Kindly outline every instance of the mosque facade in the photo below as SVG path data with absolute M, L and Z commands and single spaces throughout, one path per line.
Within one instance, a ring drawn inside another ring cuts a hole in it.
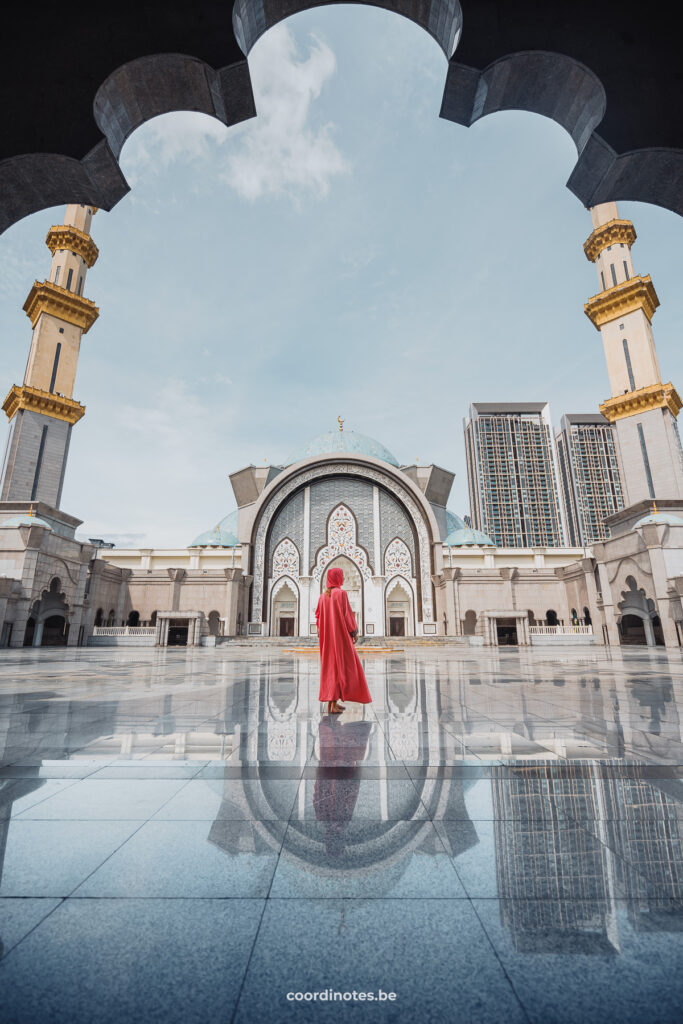
M 661 383 L 650 320 L 658 302 L 651 281 L 634 273 L 629 250 L 636 234 L 611 203 L 593 210 L 594 231 L 585 246 L 588 258 L 598 263 L 602 291 L 587 303 L 586 313 L 603 338 L 613 394 L 600 408 L 615 429 L 628 505 L 606 519 L 609 536 L 592 546 L 500 547 L 448 508 L 454 473 L 436 465 L 402 465 L 382 443 L 339 424 L 293 452 L 283 466 L 248 466 L 230 474 L 236 510 L 179 549 L 118 549 L 75 537 L 80 521 L 59 509 L 71 430 L 86 410 L 72 395 L 81 337 L 94 323 L 99 311 L 83 294 L 86 272 L 98 255 L 89 233 L 94 208 L 68 206 L 64 224 L 52 228 L 46 241 L 53 255 L 49 280 L 34 284 L 25 307 L 34 329 L 24 384 L 12 386 L 3 406 L 11 424 L 0 489 L 0 617 L 2 646 L 259 643 L 316 643 L 315 610 L 329 567 L 341 567 L 363 644 L 448 641 L 465 645 L 600 644 L 644 643 L 680 647 L 683 631 L 683 460 L 675 421 L 682 404 L 672 384 Z

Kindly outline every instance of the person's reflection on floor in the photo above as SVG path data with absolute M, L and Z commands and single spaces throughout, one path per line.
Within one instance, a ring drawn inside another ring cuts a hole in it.
M 346 824 L 351 820 L 358 796 L 361 780 L 356 766 L 365 758 L 372 723 L 365 721 L 343 722 L 329 715 L 321 720 L 319 728 L 319 760 L 313 797 L 313 803 L 317 821 L 325 822 L 325 844 L 328 855 L 335 858 L 341 856 L 345 849 L 344 835 Z

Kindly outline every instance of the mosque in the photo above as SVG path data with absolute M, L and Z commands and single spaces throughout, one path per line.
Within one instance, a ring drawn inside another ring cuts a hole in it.
M 590 547 L 500 548 L 447 507 L 454 473 L 436 465 L 404 465 L 381 443 L 339 423 L 291 454 L 284 466 L 248 466 L 229 475 L 237 509 L 178 549 L 120 549 L 75 537 L 80 521 L 59 508 L 71 432 L 86 410 L 73 396 L 81 336 L 95 324 L 99 310 L 83 294 L 86 273 L 99 254 L 89 232 L 95 208 L 68 205 L 63 225 L 52 226 L 46 240 L 53 256 L 49 279 L 34 284 L 24 306 L 34 328 L 24 383 L 12 387 L 3 405 L 11 425 L 0 486 L 0 645 L 13 647 L 53 645 L 213 645 L 219 643 L 316 643 L 315 609 L 329 567 L 341 566 L 363 644 L 452 642 L 464 645 L 601 644 L 642 643 L 680 647 L 683 632 L 683 467 L 675 420 L 682 403 L 672 385 L 661 383 L 650 322 L 658 301 L 650 280 L 633 273 L 629 249 L 636 236 L 631 223 L 620 219 L 614 203 L 593 209 L 594 230 L 584 248 L 601 275 L 602 290 L 585 308 L 603 338 L 613 396 L 600 407 L 618 435 L 628 505 L 609 518 L 609 538 Z M 609 263 L 613 284 L 605 282 L 605 251 L 621 245 L 624 271 Z M 621 331 L 626 323 L 630 342 L 621 346 Z

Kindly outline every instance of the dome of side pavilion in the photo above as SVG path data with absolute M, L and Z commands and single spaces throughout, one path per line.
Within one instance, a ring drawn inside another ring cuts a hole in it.
M 292 453 L 284 464 L 288 466 L 312 457 L 337 453 L 360 454 L 378 459 L 398 468 L 399 464 L 397 459 L 384 445 L 372 438 L 352 430 L 332 430 L 314 437 L 301 447 Z
M 211 529 L 198 535 L 188 547 L 234 547 L 240 544 L 237 536 L 238 522 L 238 512 L 236 510 L 228 515 Z

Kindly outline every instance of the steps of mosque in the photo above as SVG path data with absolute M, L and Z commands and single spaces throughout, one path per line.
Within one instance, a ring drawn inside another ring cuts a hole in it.
M 470 637 L 424 636 L 415 637 L 365 637 L 359 640 L 357 647 L 359 651 L 376 649 L 391 650 L 417 646 L 466 646 L 470 646 Z M 318 649 L 318 637 L 217 637 L 217 644 L 231 646 L 284 649 Z

